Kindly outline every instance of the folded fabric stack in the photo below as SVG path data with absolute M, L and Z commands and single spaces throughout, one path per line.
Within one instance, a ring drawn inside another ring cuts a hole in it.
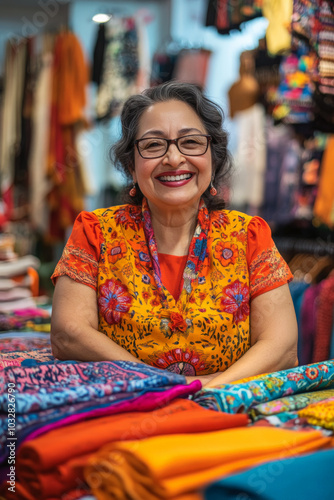
M 18 257 L 14 250 L 14 238 L 10 235 L 4 234 L 0 236 L 0 332 L 30 330 L 44 332 L 50 332 L 50 311 L 36 305 L 39 301 L 39 277 L 37 269 L 41 266 L 39 259 L 32 255 L 27 255 L 22 257 Z
M 0 313 L 4 313 L 11 312 L 25 308 L 36 307 L 32 297 L 38 295 L 38 275 L 37 270 L 40 264 L 40 260 L 31 255 L 21 257 L 17 257 L 15 253 L 11 253 L 9 258 L 0 260 Z
M 0 373 L 0 439 L 2 484 L 0 494 L 7 499 L 80 500 L 154 500 L 159 499 L 190 500 L 236 498 L 236 492 L 244 492 L 254 499 L 307 499 L 307 487 L 313 492 L 311 481 L 316 484 L 321 480 L 325 498 L 334 498 L 334 484 L 330 481 L 329 466 L 334 456 L 333 422 L 334 404 L 334 360 L 255 377 L 212 389 L 202 389 L 199 381 L 186 385 L 182 376 L 141 364 L 125 362 L 93 362 L 59 361 L 54 358 L 49 347 L 1 354 L 2 362 L 16 362 L 17 366 L 5 365 Z M 16 414 L 15 441 L 8 434 L 8 387 L 14 388 Z M 15 492 L 9 489 L 7 474 L 12 441 L 16 443 Z M 300 487 L 297 465 L 313 472 Z

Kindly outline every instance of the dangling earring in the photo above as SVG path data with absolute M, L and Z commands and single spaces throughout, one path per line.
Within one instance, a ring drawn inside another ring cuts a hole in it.
M 131 197 L 135 197 L 137 193 L 137 191 L 135 183 L 133 181 L 133 185 L 129 192 L 129 194 Z
M 213 186 L 213 182 L 211 180 L 210 187 L 210 193 L 212 196 L 216 196 L 217 194 L 217 189 Z

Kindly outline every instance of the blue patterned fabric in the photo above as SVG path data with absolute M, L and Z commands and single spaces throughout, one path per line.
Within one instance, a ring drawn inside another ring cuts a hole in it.
M 333 500 L 334 496 L 334 482 L 331 478 L 334 460 L 334 449 L 332 449 L 309 454 L 265 463 L 238 474 L 224 478 L 210 485 L 204 493 L 205 500 L 286 500 L 303 500 L 310 499 Z
M 308 391 L 313 391 L 328 388 L 334 388 L 334 360 L 297 367 L 292 369 L 275 372 L 245 383 L 235 384 L 227 384 L 217 388 L 203 389 L 193 396 L 193 400 L 197 403 L 206 408 L 230 413 L 247 412 L 256 405 L 279 398 Z
M 140 363 L 121 361 L 113 362 L 81 362 L 59 363 L 53 364 L 47 363 L 29 367 L 7 367 L 0 374 L 0 412 L 7 412 L 8 399 L 7 390 L 9 383 L 15 384 L 15 404 L 16 414 L 23 414 L 60 406 L 70 404 L 96 400 L 112 394 L 140 392 L 147 391 L 163 387 L 167 388 L 179 384 L 184 384 L 186 381 L 184 376 L 165 371 Z

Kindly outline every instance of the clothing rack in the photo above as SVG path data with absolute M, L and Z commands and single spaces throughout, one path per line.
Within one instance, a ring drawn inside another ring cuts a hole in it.
M 334 243 L 325 241 L 318 237 L 316 240 L 298 239 L 286 237 L 274 237 L 275 244 L 280 252 L 308 253 L 315 255 L 323 256 L 326 255 L 330 256 L 334 256 Z

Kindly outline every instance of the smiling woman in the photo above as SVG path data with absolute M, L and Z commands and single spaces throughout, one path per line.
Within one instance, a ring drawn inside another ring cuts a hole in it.
M 273 243 L 269 227 L 262 219 L 226 209 L 221 195 L 224 179 L 229 172 L 231 163 L 227 147 L 227 135 L 222 127 L 223 115 L 219 107 L 204 96 L 196 86 L 174 82 L 169 82 L 132 97 L 125 103 L 122 114 L 122 137 L 113 150 L 113 160 L 133 182 L 126 204 L 80 214 L 52 278 L 56 284 L 52 321 L 52 342 L 54 354 L 61 359 L 100 360 L 127 360 L 140 362 L 185 375 L 189 381 L 198 378 L 208 387 L 259 374 L 295 366 L 297 331 L 294 310 L 287 284 L 292 275 Z

